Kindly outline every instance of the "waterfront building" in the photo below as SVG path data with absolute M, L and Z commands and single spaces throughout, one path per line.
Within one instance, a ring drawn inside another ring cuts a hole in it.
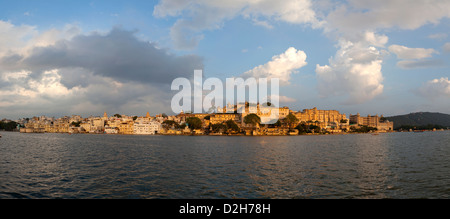
M 73 123 L 71 122 L 76 123 L 77 123 L 82 121 L 82 117 L 78 115 L 74 115 L 69 118 L 69 123 Z
M 94 118 L 92 121 L 92 125 L 90 129 L 91 134 L 93 132 L 98 133 L 102 133 L 104 132 L 105 124 L 105 120 L 104 120 L 101 118 Z
M 394 123 L 389 121 L 385 120 L 383 115 L 381 115 L 381 117 L 377 115 L 373 116 L 369 115 L 366 117 L 361 117 L 359 113 L 355 115 L 350 115 L 350 124 L 353 124 L 361 126 L 366 126 L 379 129 L 377 130 L 380 131 L 392 131 L 393 129 Z
M 345 114 L 341 114 L 339 111 L 335 110 L 318 110 L 316 107 L 312 109 L 305 109 L 301 112 L 295 112 L 293 113 L 299 121 L 300 124 L 301 122 L 308 123 L 315 123 L 315 125 L 317 125 L 322 128 L 329 129 L 335 129 L 339 128 L 340 125 L 344 125 L 348 124 L 348 120 Z
M 210 117 L 209 123 L 212 125 L 216 124 L 220 124 L 229 120 L 235 121 L 235 122 L 239 124 L 241 120 L 241 118 L 240 114 L 235 114 L 223 113 L 220 113 L 212 115 Z
M 119 134 L 132 135 L 134 132 L 134 122 L 132 121 L 125 121 L 127 122 L 123 122 L 119 123 L 118 127 L 119 131 Z
M 249 103 L 247 102 L 243 105 L 239 105 L 238 104 L 237 109 L 242 111 L 241 120 L 241 125 L 245 125 L 243 123 L 243 118 L 249 114 L 255 114 L 260 117 L 262 125 L 263 124 L 274 123 L 277 121 L 275 120 L 280 120 L 285 118 L 289 115 L 290 111 L 290 110 L 287 106 L 283 107 L 275 108 L 274 106 L 260 105 L 259 103 L 255 104 Z M 278 115 L 274 110 L 274 109 L 278 109 Z
M 160 132 L 161 128 L 162 127 L 160 123 L 156 121 L 147 121 L 149 122 L 143 121 L 138 121 L 140 122 L 135 122 L 133 126 L 133 134 L 140 135 L 152 135 L 157 134 Z
M 105 134 L 117 134 L 119 133 L 119 129 L 116 127 L 105 126 Z
M 92 125 L 91 124 L 86 122 L 82 122 L 80 125 L 80 126 L 84 132 L 88 133 L 91 131 L 91 127 Z

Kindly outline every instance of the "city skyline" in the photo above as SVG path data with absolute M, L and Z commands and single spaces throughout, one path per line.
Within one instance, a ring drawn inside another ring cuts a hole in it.
M 152 115 L 170 112 L 170 100 L 175 93 L 169 86 L 176 77 L 192 78 L 194 70 L 202 69 L 205 76 L 223 79 L 231 77 L 280 78 L 280 105 L 298 110 L 314 108 L 339 111 L 348 115 L 357 113 L 390 116 L 422 111 L 438 112 L 450 114 L 450 2 L 445 0 L 423 1 L 364 1 L 293 0 L 281 1 L 203 1 L 199 0 L 185 1 L 167 0 L 153 1 L 4 1 L 0 13 L 0 117 L 14 119 L 33 116 L 96 115 L 105 111 L 130 115 L 139 115 L 149 111 Z

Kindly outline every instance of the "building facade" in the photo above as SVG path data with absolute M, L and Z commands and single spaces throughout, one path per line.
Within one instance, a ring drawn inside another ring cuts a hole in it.
M 318 126 L 322 128 L 331 129 L 339 129 L 343 126 L 348 125 L 348 120 L 345 114 L 341 114 L 339 111 L 335 110 L 318 110 L 316 107 L 312 109 L 305 109 L 301 112 L 297 112 L 293 113 L 299 121 L 301 124 L 301 122 L 306 123 L 313 123 Z
M 379 129 L 377 130 L 380 131 L 392 131 L 393 129 L 394 123 L 383 119 L 381 118 L 384 118 L 382 114 L 381 117 L 377 115 L 373 116 L 369 115 L 366 117 L 361 117 L 359 113 L 356 115 L 350 115 L 350 124 L 354 124 L 362 126 L 366 126 Z

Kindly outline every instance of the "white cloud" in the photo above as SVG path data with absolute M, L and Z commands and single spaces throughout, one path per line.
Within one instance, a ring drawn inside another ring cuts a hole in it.
M 295 71 L 307 65 L 306 59 L 307 57 L 304 51 L 298 50 L 293 47 L 291 47 L 283 53 L 279 55 L 272 57 L 272 60 L 265 64 L 256 67 L 242 74 L 242 76 L 246 78 L 250 77 L 259 78 L 269 78 L 267 79 L 275 78 L 279 78 L 280 84 L 284 85 L 289 84 L 291 74 L 297 72 Z
M 443 47 L 444 52 L 450 52 L 450 42 L 446 43 L 445 43 Z
M 439 79 L 435 79 L 427 82 L 419 89 L 419 94 L 427 98 L 436 99 L 434 98 L 445 97 L 449 97 L 450 99 L 450 81 L 447 77 L 445 78 L 443 77 Z
M 379 0 L 375 1 L 371 0 L 348 0 L 345 4 L 341 4 L 333 11 L 327 15 L 328 28 L 333 29 L 337 29 L 343 32 L 363 30 L 376 30 L 390 28 L 397 28 L 409 30 L 413 30 L 430 23 L 437 24 L 443 18 L 450 17 L 450 1 L 446 0 Z
M 297 100 L 293 98 L 281 95 L 277 95 L 273 94 L 268 96 L 263 97 L 262 101 L 259 103 L 264 103 L 268 101 L 269 102 L 274 103 L 275 100 L 277 100 L 279 104 L 279 106 L 283 106 L 280 104 L 284 103 L 283 104 L 291 103 L 295 103 Z
M 384 87 L 382 83 L 384 79 L 381 71 L 382 65 L 383 51 L 379 51 L 374 45 L 381 47 L 388 41 L 387 37 L 382 35 L 378 35 L 371 33 L 366 33 L 362 35 L 360 40 L 354 42 L 343 39 L 339 42 L 340 48 L 334 57 L 329 60 L 330 64 L 323 66 L 317 65 L 316 70 L 319 93 L 321 97 L 341 96 L 345 96 L 347 99 L 346 103 L 351 104 L 362 103 L 372 99 L 378 95 L 382 94 Z
M 433 49 L 417 48 L 409 48 L 404 46 L 398 45 L 392 45 L 390 46 L 389 47 L 389 51 L 396 54 L 398 58 L 403 59 L 420 59 L 432 57 L 433 54 L 437 54 L 438 52 L 437 51 Z
M 398 62 L 397 65 L 398 67 L 406 69 L 421 68 L 437 67 L 445 65 L 443 64 L 445 63 L 441 60 L 435 59 L 426 59 L 424 60 L 403 60 Z
M 39 33 L 34 26 L 25 25 L 17 26 L 14 25 L 9 22 L 7 22 L 0 20 L 0 57 L 7 54 L 16 53 L 22 50 L 26 45 L 29 39 L 34 37 Z
M 430 34 L 428 37 L 428 38 L 433 39 L 442 40 L 448 37 L 448 35 L 444 33 L 438 33 L 436 34 Z
M 262 21 L 255 18 L 254 20 L 253 18 L 253 24 L 255 24 L 255 25 L 264 27 L 268 29 L 272 29 L 275 27 L 272 25 L 267 21 Z
M 177 0 L 162 0 L 154 8 L 153 15 L 160 18 L 171 17 L 180 17 L 171 28 L 171 36 L 176 48 L 181 49 L 190 49 L 195 48 L 204 37 L 201 31 L 208 30 L 214 30 L 222 27 L 225 21 L 230 20 L 238 16 L 251 19 L 255 25 L 259 25 L 268 28 L 273 28 L 272 21 L 279 21 L 296 24 L 308 24 L 315 28 L 321 26 L 322 22 L 318 21 L 310 0 L 286 0 L 282 1 L 264 0 L 230 0 L 226 1 L 212 0 L 193 0 L 189 1 Z
M 398 59 L 404 59 L 400 61 L 397 64 L 398 67 L 406 69 L 419 68 L 423 68 L 440 66 L 444 63 L 440 60 L 434 59 L 426 59 L 431 58 L 434 54 L 438 54 L 439 52 L 433 49 L 417 48 L 409 48 L 405 46 L 397 45 L 389 45 L 389 51 L 397 55 Z
M 192 77 L 193 68 L 202 67 L 202 58 L 194 55 L 177 56 L 164 49 L 158 49 L 156 45 L 139 39 L 134 35 L 137 33 L 116 28 L 105 34 L 93 33 L 86 35 L 80 33 L 80 29 L 75 26 L 69 25 L 61 29 L 52 29 L 41 32 L 36 31 L 35 27 L 21 25 L 16 26 L 8 22 L 0 21 L 0 114 L 10 118 L 22 116 L 45 115 L 59 115 L 71 112 L 79 114 L 102 113 L 93 111 L 99 109 L 125 113 L 142 113 L 167 107 L 164 112 L 170 112 L 170 90 L 169 84 L 175 77 Z M 83 110 L 75 112 L 74 108 Z M 153 111 L 154 114 L 162 111 Z
M 296 99 L 285 96 L 280 96 L 278 97 L 281 104 L 282 103 L 292 103 L 296 102 Z
M 39 32 L 34 26 L 24 25 L 17 26 L 11 23 L 0 20 L 0 57 L 2 56 L 16 54 L 20 55 L 25 56 L 29 55 L 30 51 L 36 47 L 43 47 L 53 45 L 60 40 L 70 40 L 75 36 L 81 33 L 81 29 L 74 25 L 66 25 L 62 30 L 54 28 L 43 32 Z

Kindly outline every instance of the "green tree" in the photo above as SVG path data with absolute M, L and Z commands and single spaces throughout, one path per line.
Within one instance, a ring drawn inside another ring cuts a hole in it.
M 268 126 L 273 128 L 274 127 L 281 127 L 282 126 L 282 122 L 279 120 L 277 120 L 277 122 L 273 124 L 272 124 Z
M 299 131 L 299 134 L 304 134 L 310 132 L 308 126 L 306 124 L 300 123 L 302 124 L 298 124 L 295 128 L 296 129 Z
M 313 133 L 320 133 L 320 129 L 321 130 L 319 126 L 314 125 L 310 125 L 309 128 L 310 131 L 313 131 Z
M 284 122 L 291 128 L 296 126 L 297 125 L 299 121 L 297 117 L 291 113 L 287 116 L 286 117 L 285 119 L 284 117 Z
M 119 114 L 115 114 L 114 117 L 118 118 L 122 118 L 123 117 Z
M 244 123 L 248 125 L 251 124 L 249 125 L 255 126 L 260 124 L 261 122 L 261 121 L 260 117 L 255 114 L 250 114 L 244 117 Z
M 2 129 L 6 131 L 14 131 L 17 127 L 17 123 L 13 121 L 7 123 L 1 122 L 0 123 L 0 130 L 2 130 Z
M 217 123 L 219 124 L 212 124 L 211 126 L 212 132 L 217 133 L 222 132 L 226 132 L 227 130 L 227 126 L 222 123 Z
M 179 125 L 174 121 L 172 120 L 165 120 L 162 124 L 163 127 L 166 128 L 178 128 Z
M 186 123 L 187 123 L 189 128 L 192 129 L 201 129 L 202 127 L 202 122 L 199 118 L 195 117 L 190 117 L 186 119 Z
M 232 120 L 229 120 L 225 122 L 225 124 L 227 128 L 227 130 L 230 130 L 234 132 L 239 132 L 240 130 L 237 124 Z
M 80 127 L 81 122 L 74 122 L 74 121 L 70 124 L 74 127 Z

